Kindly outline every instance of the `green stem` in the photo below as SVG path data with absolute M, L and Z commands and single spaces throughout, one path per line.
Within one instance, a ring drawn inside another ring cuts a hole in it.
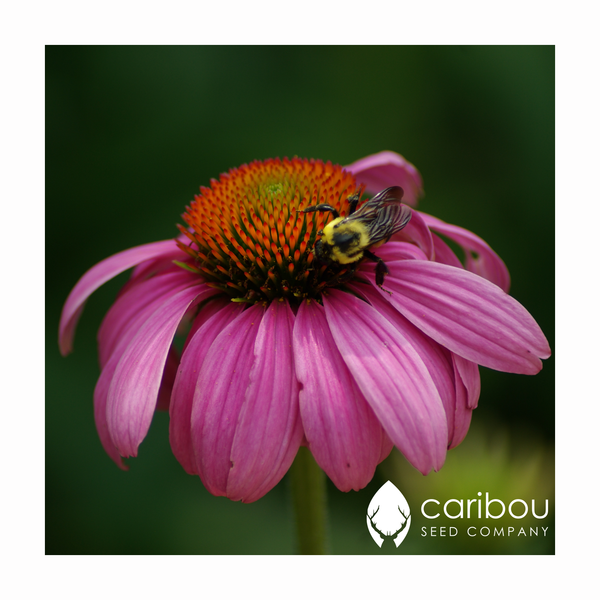
M 317 464 L 308 448 L 301 446 L 290 470 L 292 492 L 298 539 L 298 554 L 326 554 L 327 545 L 326 508 L 326 483 L 325 474 Z

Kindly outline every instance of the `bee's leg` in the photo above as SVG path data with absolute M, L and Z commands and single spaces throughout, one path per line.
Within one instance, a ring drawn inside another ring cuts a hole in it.
M 363 253 L 365 257 L 377 263 L 375 271 L 376 277 L 376 284 L 383 290 L 383 284 L 385 275 L 389 274 L 389 271 L 383 260 L 370 251 L 366 249 Z M 387 291 L 390 293 L 388 290 L 384 290 Z
M 339 218 L 339 214 L 337 210 L 329 204 L 324 203 L 313 206 L 307 207 L 306 209 L 299 211 L 304 213 L 311 212 L 331 212 L 335 218 Z
M 376 284 L 380 287 L 382 287 L 384 280 L 385 275 L 389 274 L 389 270 L 384 262 L 381 258 L 375 257 L 377 259 L 377 263 L 375 271 L 376 277 Z
M 355 274 L 356 270 L 356 266 L 353 266 L 355 267 L 350 268 L 344 273 L 338 276 L 335 280 L 335 284 L 344 283 L 350 280 Z M 357 263 L 354 263 L 354 265 L 357 265 Z
M 359 192 L 357 192 L 347 198 L 350 205 L 348 213 L 349 216 L 353 214 L 357 208 L 360 197 L 360 196 Z

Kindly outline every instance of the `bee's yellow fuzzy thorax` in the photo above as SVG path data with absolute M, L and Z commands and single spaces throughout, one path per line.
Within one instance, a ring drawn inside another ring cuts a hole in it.
M 351 264 L 363 258 L 362 250 L 369 246 L 369 238 L 366 226 L 361 221 L 351 221 L 343 224 L 345 217 L 340 217 L 330 222 L 323 230 L 322 240 L 330 246 L 332 246 L 331 251 L 336 262 L 343 264 Z M 356 238 L 348 247 L 340 248 L 338 241 L 339 237 L 348 233 L 355 234 Z

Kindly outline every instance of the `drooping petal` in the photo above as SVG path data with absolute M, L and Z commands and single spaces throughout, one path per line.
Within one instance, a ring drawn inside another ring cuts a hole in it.
M 300 305 L 294 328 L 294 355 L 298 379 L 302 385 L 300 393 L 300 408 L 304 430 L 311 452 L 319 465 L 341 491 L 358 490 L 366 486 L 372 478 L 383 453 L 387 456 L 393 447 L 342 358 L 332 337 L 323 307 L 315 301 L 305 302 Z
M 198 280 L 198 275 L 173 263 L 175 259 L 181 259 L 183 254 L 180 250 L 178 255 L 174 252 L 167 255 L 162 256 L 158 259 L 144 262 L 139 264 L 132 270 L 130 278 L 119 292 L 118 297 L 126 293 L 141 283 L 151 278 L 165 274 L 168 272 L 185 271 L 191 278 L 195 275 Z
M 132 271 L 131 279 L 142 279 L 150 276 L 154 273 L 158 273 L 165 269 L 173 266 L 173 260 L 184 262 L 189 261 L 189 255 L 186 253 L 175 243 L 172 247 L 158 257 L 152 260 L 146 261 L 137 265 Z M 189 241 L 186 236 L 180 235 L 173 241 L 178 242 L 183 242 L 191 247 L 196 248 L 196 246 Z
M 434 244 L 431 233 L 420 212 L 413 210 L 411 219 L 408 224 L 400 231 L 392 236 L 392 241 L 403 242 L 407 242 L 415 244 L 421 249 L 429 260 L 433 260 L 434 256 Z
M 233 305 L 228 297 L 222 296 L 216 296 L 201 307 L 196 317 L 193 321 L 183 346 L 183 352 L 185 353 L 187 347 L 191 342 L 197 331 L 204 326 L 204 323 L 217 313 L 227 306 Z M 235 318 L 244 307 L 240 305 L 240 309 L 232 312 L 231 319 Z M 197 364 L 201 366 L 201 362 Z
M 123 462 L 122 457 L 114 442 L 110 433 L 107 416 L 107 405 L 108 393 L 115 370 L 126 346 L 122 348 L 118 352 L 114 353 L 102 370 L 94 390 L 94 416 L 96 428 L 102 445 L 109 457 L 123 470 L 128 470 L 128 466 Z
M 384 428 L 394 443 L 414 466 L 426 475 L 431 469 L 439 470 L 444 462 L 448 436 L 445 411 L 436 386 L 425 364 L 411 341 L 398 330 L 373 307 L 350 294 L 331 289 L 323 298 L 328 323 L 339 351 L 362 392 Z M 410 263 L 418 261 L 403 261 Z
M 168 352 L 179 323 L 184 314 L 193 303 L 198 303 L 215 294 L 215 290 L 201 284 L 180 291 L 165 301 L 142 326 L 125 350 L 117 366 L 109 388 L 106 408 L 109 431 L 115 445 L 122 456 L 136 456 L 138 447 L 148 431 L 153 414 Z
M 382 442 L 381 447 L 380 454 L 377 462 L 380 463 L 387 458 L 390 454 L 394 446 L 393 442 L 387 433 L 383 430 Z
M 156 411 L 169 411 L 171 395 L 180 361 L 178 349 L 171 345 L 168 354 L 159 388 L 156 406 Z
M 76 325 L 88 297 L 103 284 L 122 272 L 144 261 L 149 260 L 170 252 L 176 244 L 174 240 L 165 240 L 132 248 L 114 255 L 100 262 L 85 273 L 77 283 L 69 295 L 64 305 L 59 326 L 59 344 L 61 353 L 65 356 L 72 351 L 72 343 Z
M 124 352 L 142 327 L 163 304 L 174 294 L 190 286 L 189 280 L 180 268 L 174 273 L 160 275 L 140 283 L 133 297 L 133 290 L 129 290 L 128 294 L 132 303 L 123 305 L 118 299 L 106 316 L 99 331 L 99 348 L 101 373 L 94 391 L 94 411 L 96 426 L 104 449 L 120 468 L 125 468 L 120 455 L 109 433 L 106 411 L 108 392 L 117 366 Z
M 421 177 L 417 169 L 401 155 L 391 151 L 382 151 L 359 160 L 345 167 L 345 171 L 350 171 L 356 178 L 358 183 L 366 185 L 366 189 L 370 194 L 375 194 L 390 186 L 399 186 L 403 188 L 404 192 L 403 202 L 412 206 L 416 205 L 419 197 L 423 195 L 423 186 Z
M 240 499 L 246 502 L 253 502 L 268 492 L 281 480 L 295 458 L 303 436 L 302 422 L 300 417 L 298 400 L 299 386 L 295 371 L 292 344 L 294 315 L 287 302 L 275 300 L 268 306 L 260 323 L 254 347 L 254 361 L 249 376 L 244 402 L 239 414 L 231 451 L 231 464 L 227 485 L 227 496 L 234 500 Z
M 226 496 L 228 479 L 231 466 L 231 450 L 238 421 L 249 383 L 250 373 L 254 360 L 254 347 L 264 310 L 257 304 L 248 308 L 222 330 L 209 349 L 199 374 L 194 397 L 191 417 L 192 439 L 199 475 L 209 492 L 217 496 Z
M 456 255 L 448 245 L 438 236 L 432 233 L 432 237 L 434 245 L 434 258 L 435 262 L 440 262 L 440 263 L 459 268 L 463 268 L 462 264 Z
M 469 394 L 458 371 L 455 360 L 465 360 L 452 353 L 454 361 L 455 371 L 456 391 L 454 411 L 452 422 L 452 429 L 450 432 L 448 449 L 454 448 L 462 442 L 466 435 L 470 425 L 473 409 L 468 406 L 469 398 Z
M 510 290 L 510 275 L 504 262 L 491 248 L 485 241 L 473 233 L 463 228 L 449 224 L 435 217 L 424 213 L 420 213 L 423 219 L 429 228 L 442 234 L 453 240 L 463 248 L 466 258 L 466 269 L 494 283 L 506 292 Z
M 173 389 L 170 411 L 169 437 L 173 453 L 188 474 L 198 474 L 191 438 L 191 418 L 193 399 L 200 371 L 210 347 L 221 331 L 239 315 L 243 307 L 224 298 L 218 298 L 208 303 L 199 313 L 186 342 Z
M 453 354 L 453 360 L 457 374 L 460 378 L 467 391 L 467 405 L 470 409 L 474 409 L 477 407 L 481 389 L 481 383 L 478 365 L 455 354 Z
M 129 466 L 124 463 L 120 453 L 113 441 L 109 431 L 106 408 L 108 393 L 114 370 L 119 361 L 114 361 L 113 365 L 109 362 L 102 371 L 94 390 L 94 419 L 99 438 L 104 449 L 110 458 L 114 461 L 117 466 L 123 470 L 128 470 Z
M 550 354 L 548 343 L 537 323 L 524 307 L 497 286 L 471 272 L 439 263 L 413 260 L 388 263 L 389 273 L 385 280 L 386 291 L 376 288 L 399 312 L 434 340 L 460 356 L 481 365 L 497 370 L 515 373 L 535 374 L 543 367 L 540 358 L 547 358 Z M 364 275 L 375 285 L 373 272 L 363 271 Z
M 350 287 L 366 298 L 373 307 L 383 316 L 404 336 L 408 339 L 423 361 L 436 387 L 443 404 L 447 419 L 448 435 L 448 443 L 451 439 L 454 431 L 454 417 L 456 401 L 456 392 L 454 370 L 452 358 L 452 353 L 427 336 L 404 317 L 370 285 L 364 284 L 357 284 Z
M 131 328 L 139 328 L 141 324 L 140 320 L 145 318 L 147 308 L 153 312 L 161 302 L 181 290 L 191 286 L 199 280 L 194 275 L 180 268 L 142 281 L 119 296 L 106 314 L 98 331 L 98 338 L 99 360 L 101 368 L 105 366 L 115 349 Z

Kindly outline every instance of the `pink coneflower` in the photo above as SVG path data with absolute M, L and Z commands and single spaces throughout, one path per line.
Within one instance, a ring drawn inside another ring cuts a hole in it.
M 480 391 L 478 365 L 513 373 L 536 374 L 551 351 L 541 330 L 526 309 L 506 293 L 510 284 L 507 269 L 490 247 L 473 233 L 414 210 L 408 225 L 374 251 L 388 269 L 382 286 L 377 285 L 375 263 L 368 258 L 349 264 L 319 262 L 313 251 L 321 230 L 334 218 L 329 212 L 301 212 L 309 207 L 325 203 L 344 217 L 355 192 L 374 194 L 389 186 L 401 186 L 405 203 L 414 206 L 423 186 L 416 168 L 394 152 L 382 152 L 344 168 L 317 160 L 260 160 L 227 172 L 200 193 L 186 210 L 180 237 L 126 250 L 97 264 L 82 277 L 67 299 L 60 322 L 61 353 L 70 353 L 75 326 L 88 296 L 107 280 L 132 267 L 132 275 L 105 317 L 98 334 L 101 373 L 94 394 L 96 424 L 102 444 L 111 458 L 124 469 L 121 457 L 136 456 L 157 406 L 170 407 L 170 446 L 187 473 L 198 474 L 210 493 L 252 503 L 273 488 L 288 470 L 301 445 L 307 445 L 319 465 L 341 491 L 362 489 L 372 478 L 377 464 L 396 446 L 422 474 L 442 468 L 447 450 L 459 444 L 466 434 Z M 438 234 L 453 240 L 466 251 L 464 265 Z M 187 333 L 181 357 L 172 340 L 182 329 Z

